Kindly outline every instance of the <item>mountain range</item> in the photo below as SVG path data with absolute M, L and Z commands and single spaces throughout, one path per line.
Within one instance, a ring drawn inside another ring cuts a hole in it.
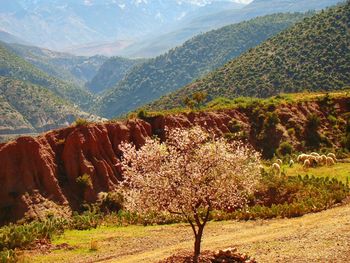
M 177 47 L 157 57 L 148 59 L 135 59 L 119 57 L 108 58 L 104 56 L 79 56 L 35 46 L 11 34 L 0 33 L 0 63 L 0 97 L 1 130 L 13 133 L 22 131 L 35 132 L 57 127 L 70 123 L 79 117 L 98 119 L 93 113 L 105 117 L 112 118 L 144 106 L 146 104 L 163 97 L 147 107 L 153 109 L 165 109 L 182 106 L 184 98 L 189 98 L 198 91 L 206 92 L 208 101 L 220 96 L 228 97 L 247 96 L 265 97 L 283 92 L 291 92 L 303 90 L 333 90 L 349 86 L 349 17 L 348 4 L 320 12 L 294 13 L 279 13 L 254 18 L 199 34 Z M 209 6 L 232 6 L 226 10 L 228 14 L 235 8 L 240 8 L 241 14 L 240 19 L 265 13 L 273 12 L 273 4 L 277 10 L 316 9 L 333 2 L 322 0 L 303 3 L 299 0 L 278 1 L 272 0 L 261 1 L 257 0 L 243 7 L 235 3 L 218 1 L 197 2 L 193 1 L 182 4 L 191 6 L 183 19 L 199 19 L 202 13 L 207 18 L 219 12 L 220 8 L 209 10 Z M 22 8 L 28 9 L 35 4 L 39 9 L 48 5 L 47 1 L 19 0 L 0 7 L 1 13 L 17 14 L 18 2 Z M 95 1 L 79 3 L 87 7 L 108 4 Z M 147 1 L 132 4 L 144 6 Z M 222 21 L 226 18 L 223 14 L 219 17 Z M 227 16 L 236 19 L 232 14 Z M 176 5 L 182 5 L 177 0 Z
M 350 33 L 349 29 L 350 21 L 350 3 L 348 3 L 326 10 L 307 18 L 238 57 L 217 70 L 210 73 L 202 79 L 195 81 L 189 85 L 170 94 L 153 103 L 150 108 L 155 109 L 166 109 L 184 106 L 184 99 L 190 97 L 196 92 L 205 92 L 209 101 L 219 97 L 232 98 L 240 96 L 259 97 L 267 97 L 281 93 L 299 92 L 304 90 L 313 91 L 328 91 L 346 88 L 350 86 Z
M 180 45 L 192 37 L 198 34 L 227 25 L 244 21 L 260 16 L 281 12 L 303 12 L 311 10 L 319 10 L 335 4 L 340 0 L 311 0 L 307 1 L 301 0 L 255 0 L 245 6 L 241 7 L 233 6 L 228 6 L 226 2 L 208 4 L 200 9 L 194 14 L 185 17 L 169 31 L 162 34 L 144 39 L 129 46 L 119 52 L 118 54 L 130 57 L 153 57 L 159 55 L 176 46 Z
M 157 31 L 164 31 L 176 24 L 190 13 L 196 10 L 200 10 L 202 6 L 215 1 L 202 0 L 194 1 L 178 0 L 174 1 L 162 0 L 154 0 L 150 1 L 138 0 L 54 0 L 50 1 L 42 0 L 3 0 L 7 3 L 0 6 L 0 29 L 15 36 L 19 36 L 34 45 L 59 50 L 64 50 L 64 49 L 75 50 L 71 47 L 95 43 L 121 41 L 128 41 L 132 42 Z M 240 3 L 235 5 L 242 6 Z
M 101 99 L 97 101 L 96 111 L 102 116 L 109 117 L 117 116 L 132 110 L 146 103 L 156 99 L 166 94 L 174 91 L 217 68 L 251 48 L 261 43 L 270 37 L 280 32 L 310 14 L 292 13 L 294 14 L 277 14 L 256 18 L 249 21 L 231 25 L 199 35 L 184 43 L 183 45 L 171 50 L 163 55 L 148 60 L 141 64 L 136 66 L 120 81 L 111 89 L 103 95 Z

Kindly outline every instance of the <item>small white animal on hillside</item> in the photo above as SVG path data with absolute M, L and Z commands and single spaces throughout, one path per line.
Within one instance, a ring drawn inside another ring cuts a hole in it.
M 273 163 L 272 166 L 272 172 L 273 170 L 274 174 L 278 174 L 279 175 L 281 171 L 280 165 L 277 163 Z
M 303 168 L 306 169 L 310 167 L 311 165 L 310 160 L 308 159 L 306 159 L 303 164 Z
M 333 153 L 329 153 L 328 152 L 327 157 L 330 157 L 334 159 L 335 162 L 336 160 L 336 155 Z
M 293 167 L 294 165 L 294 161 L 291 159 L 289 162 L 289 167 Z
M 327 166 L 331 166 L 335 164 L 335 162 L 333 158 L 332 157 L 328 157 L 327 156 L 326 161 Z

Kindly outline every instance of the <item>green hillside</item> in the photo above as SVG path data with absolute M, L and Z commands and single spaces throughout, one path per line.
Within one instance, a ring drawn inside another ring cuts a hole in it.
M 0 77 L 0 134 L 22 133 L 46 131 L 46 130 L 68 125 L 78 117 L 94 119 L 95 117 L 83 112 L 76 108 L 46 89 L 37 85 L 30 83 L 5 77 Z
M 86 109 L 92 104 L 93 99 L 92 95 L 85 90 L 75 85 L 71 84 L 50 76 L 46 73 L 40 70 L 31 64 L 8 50 L 4 45 L 0 43 L 0 76 L 11 77 L 11 78 L 30 82 L 47 88 L 60 97 L 80 106 L 81 108 Z
M 305 16 L 305 14 L 294 13 L 296 14 L 278 14 L 261 17 L 245 22 L 228 26 L 202 34 L 186 42 L 181 46 L 171 50 L 166 54 L 159 56 L 133 68 L 133 69 L 122 82 L 104 96 L 97 106 L 101 115 L 108 117 L 112 117 L 127 112 L 177 89 L 189 83 L 195 79 L 223 65 L 228 61 L 290 26 Z
M 87 82 L 86 86 L 92 93 L 97 93 L 101 92 L 118 84 L 126 75 L 132 68 L 134 66 L 146 60 L 139 59 L 133 59 L 135 60 L 119 57 L 113 57 L 105 61 L 91 81 Z
M 245 96 L 266 97 L 283 92 L 296 92 L 305 90 L 316 91 L 322 90 L 326 91 L 340 89 L 350 85 L 350 2 L 346 4 L 323 11 L 318 14 L 299 23 L 228 63 L 223 67 L 201 79 L 153 103 L 150 107 L 154 109 L 160 109 L 176 107 L 182 105 L 184 99 L 199 91 L 205 91 L 208 95 L 208 100 L 221 96 L 231 98 L 239 96 Z
M 82 56 L 76 56 L 66 53 L 58 52 L 42 48 L 17 44 L 6 44 L 6 47 L 14 53 L 48 74 L 59 79 L 73 83 L 77 85 L 83 86 L 85 82 L 90 81 L 95 75 L 100 67 L 107 59 L 107 57 L 101 56 L 86 57 Z

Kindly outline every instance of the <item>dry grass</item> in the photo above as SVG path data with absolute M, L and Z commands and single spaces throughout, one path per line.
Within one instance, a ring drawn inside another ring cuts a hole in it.
M 350 257 L 350 204 L 318 213 L 292 219 L 278 219 L 265 221 L 233 222 L 210 222 L 206 228 L 203 243 L 203 249 L 209 249 L 213 250 L 230 247 L 238 247 L 239 251 L 254 256 L 260 262 L 347 262 Z M 60 238 L 54 241 L 55 244 L 68 243 L 76 248 L 72 250 L 55 250 L 48 254 L 41 254 L 37 252 L 28 252 L 26 257 L 31 262 L 156 262 L 180 250 L 192 250 L 192 235 L 189 226 L 182 224 L 164 226 L 153 226 L 103 227 L 88 231 L 68 231 Z M 90 248 L 91 238 L 99 243 L 99 250 L 91 252 Z

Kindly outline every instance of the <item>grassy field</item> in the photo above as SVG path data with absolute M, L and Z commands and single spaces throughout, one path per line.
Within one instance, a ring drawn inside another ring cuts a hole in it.
M 332 166 L 327 166 L 312 168 L 304 169 L 301 164 L 296 164 L 292 167 L 287 166 L 289 165 L 283 165 L 282 170 L 286 175 L 291 176 L 295 176 L 300 175 L 304 176 L 307 175 L 311 176 L 312 175 L 316 177 L 324 177 L 335 178 L 345 183 L 346 183 L 348 177 L 349 181 L 350 179 L 350 163 L 337 163 L 336 165 Z
M 233 221 L 219 222 L 210 222 L 206 228 L 203 243 L 203 249 L 217 250 L 236 246 L 240 251 L 253 256 L 260 262 L 348 262 L 350 255 L 350 205 L 344 205 L 329 210 L 292 219 L 284 219 L 262 220 L 242 222 Z M 67 231 L 61 236 L 53 240 L 53 248 L 28 251 L 23 255 L 23 261 L 30 262 L 156 262 L 178 251 L 191 250 L 193 241 L 192 233 L 189 226 L 185 224 L 176 224 L 161 226 L 134 226 L 120 227 L 102 226 L 96 229 L 84 231 L 73 230 Z M 300 165 L 296 165 L 292 168 L 286 167 L 284 171 L 288 175 L 307 174 L 317 176 L 326 176 L 333 177 L 346 181 L 346 177 L 350 176 L 350 163 L 339 163 L 332 167 L 311 168 L 305 171 Z

